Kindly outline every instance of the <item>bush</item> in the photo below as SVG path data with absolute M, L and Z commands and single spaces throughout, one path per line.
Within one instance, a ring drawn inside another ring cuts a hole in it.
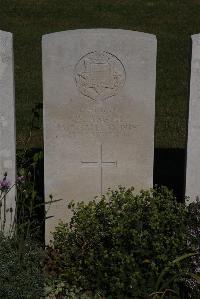
M 43 294 L 44 281 L 42 272 L 41 270 L 40 261 L 43 255 L 41 250 L 39 246 L 32 242 L 28 241 L 20 240 L 13 236 L 5 236 L 0 232 L 0 298 L 9 299 L 29 299 L 39 299 Z
M 158 277 L 162 270 L 172 261 L 177 257 L 187 252 L 187 238 L 186 229 L 187 209 L 184 204 L 177 203 L 171 192 L 164 188 L 151 189 L 150 191 L 141 191 L 139 195 L 134 195 L 133 190 L 120 187 L 118 191 L 110 191 L 98 201 L 92 201 L 88 204 L 80 203 L 76 206 L 71 204 L 73 215 L 70 224 L 60 223 L 53 235 L 53 248 L 46 264 L 46 272 L 50 273 L 53 268 L 53 277 L 59 277 L 71 284 L 81 287 L 83 290 L 100 291 L 101 294 L 111 298 L 146 298 L 148 294 L 153 292 Z
M 193 202 L 188 206 L 187 219 L 187 244 L 188 248 L 191 252 L 195 252 L 199 253 L 199 255 L 195 255 L 195 256 L 191 258 L 190 268 L 190 272 L 196 275 L 198 275 L 198 281 L 192 277 L 186 277 L 184 281 L 186 287 L 185 289 L 189 295 L 188 294 L 188 298 L 193 298 L 191 299 L 200 298 L 200 200 L 198 198 L 197 201 Z

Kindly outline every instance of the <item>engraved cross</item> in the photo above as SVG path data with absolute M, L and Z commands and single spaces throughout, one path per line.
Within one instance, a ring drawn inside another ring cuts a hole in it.
M 101 195 L 102 197 L 103 183 L 103 165 L 105 164 L 109 164 L 113 165 L 117 167 L 117 161 L 104 161 L 103 158 L 103 148 L 101 143 L 100 150 L 100 161 L 81 161 L 82 164 L 97 164 L 95 165 L 100 166 L 100 177 Z

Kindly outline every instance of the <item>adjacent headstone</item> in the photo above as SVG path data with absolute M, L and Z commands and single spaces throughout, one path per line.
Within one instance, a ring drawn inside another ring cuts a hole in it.
M 88 201 L 106 192 L 108 188 L 115 188 L 119 185 L 130 187 L 134 186 L 137 191 L 148 188 L 153 184 L 154 127 L 156 66 L 156 39 L 154 35 L 124 30 L 102 29 L 91 29 L 89 30 L 75 30 L 45 35 L 43 39 L 43 72 L 44 94 L 44 149 L 45 153 L 44 164 L 46 201 L 51 193 L 54 199 L 62 198 L 64 200 L 51 205 L 47 216 L 55 216 L 46 220 L 46 240 L 49 240 L 51 232 L 60 219 L 67 221 L 70 217 L 66 206 L 71 200 L 78 201 Z
M 14 82 L 13 59 L 13 53 L 12 34 L 8 32 L 0 31 L 0 180 L 2 180 L 6 172 L 7 174 L 7 182 L 11 184 L 11 186 L 15 184 L 15 173 L 16 169 L 15 164 L 15 120 L 14 97 Z M 5 231 L 10 230 L 14 218 L 15 212 L 15 187 L 13 187 L 8 193 L 4 199 L 1 193 L 1 202 L 2 206 L 0 208 L 1 211 L 0 216 L 0 224 L 1 228 L 5 226 Z
M 200 197 L 200 34 L 196 34 L 192 36 L 192 56 L 191 69 L 190 90 L 189 109 L 188 130 L 187 153 L 186 178 L 186 189 L 185 194 L 190 197 L 189 202 L 193 201 L 198 197 Z

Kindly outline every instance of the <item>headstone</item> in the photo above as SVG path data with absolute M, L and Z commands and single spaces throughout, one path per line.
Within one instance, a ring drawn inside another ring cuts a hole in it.
M 0 180 L 2 180 L 5 173 L 7 173 L 7 179 L 10 183 L 12 188 L 7 194 L 4 201 L 1 194 L 1 201 L 2 207 L 0 208 L 1 212 L 0 219 L 0 231 L 5 225 L 5 231 L 9 231 L 13 223 L 15 212 L 15 186 L 14 186 L 16 178 L 15 179 L 16 174 L 15 159 L 15 121 L 14 94 L 14 82 L 13 59 L 13 53 L 12 34 L 8 32 L 0 31 Z
M 49 240 L 51 232 L 60 219 L 67 221 L 70 217 L 67 205 L 71 200 L 78 201 L 88 201 L 106 192 L 108 188 L 116 188 L 120 185 L 129 187 L 134 186 L 137 191 L 148 188 L 153 184 L 154 125 L 155 95 L 156 65 L 156 39 L 154 35 L 144 33 L 115 29 L 91 29 L 87 30 L 75 30 L 45 35 L 43 39 L 43 72 L 44 94 L 44 149 L 45 153 L 44 164 L 46 201 L 51 193 L 54 199 L 62 198 L 64 200 L 51 205 L 47 216 L 55 216 L 46 220 L 46 240 Z
M 185 195 L 190 197 L 189 202 L 194 201 L 197 197 L 200 197 L 200 115 L 199 117 L 200 111 L 200 34 L 196 34 L 192 36 L 192 53 L 191 70 L 190 89 L 189 110 L 188 129 L 187 152 L 186 177 L 186 188 Z

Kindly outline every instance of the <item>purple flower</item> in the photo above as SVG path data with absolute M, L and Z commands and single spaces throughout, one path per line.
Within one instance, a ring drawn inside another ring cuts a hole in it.
M 5 192 L 6 191 L 9 189 L 10 189 L 11 185 L 11 182 L 10 181 L 6 179 L 6 178 L 5 176 L 3 180 L 0 180 L 0 190 Z
M 16 183 L 18 184 L 22 184 L 26 181 L 25 180 L 24 176 L 17 176 Z

